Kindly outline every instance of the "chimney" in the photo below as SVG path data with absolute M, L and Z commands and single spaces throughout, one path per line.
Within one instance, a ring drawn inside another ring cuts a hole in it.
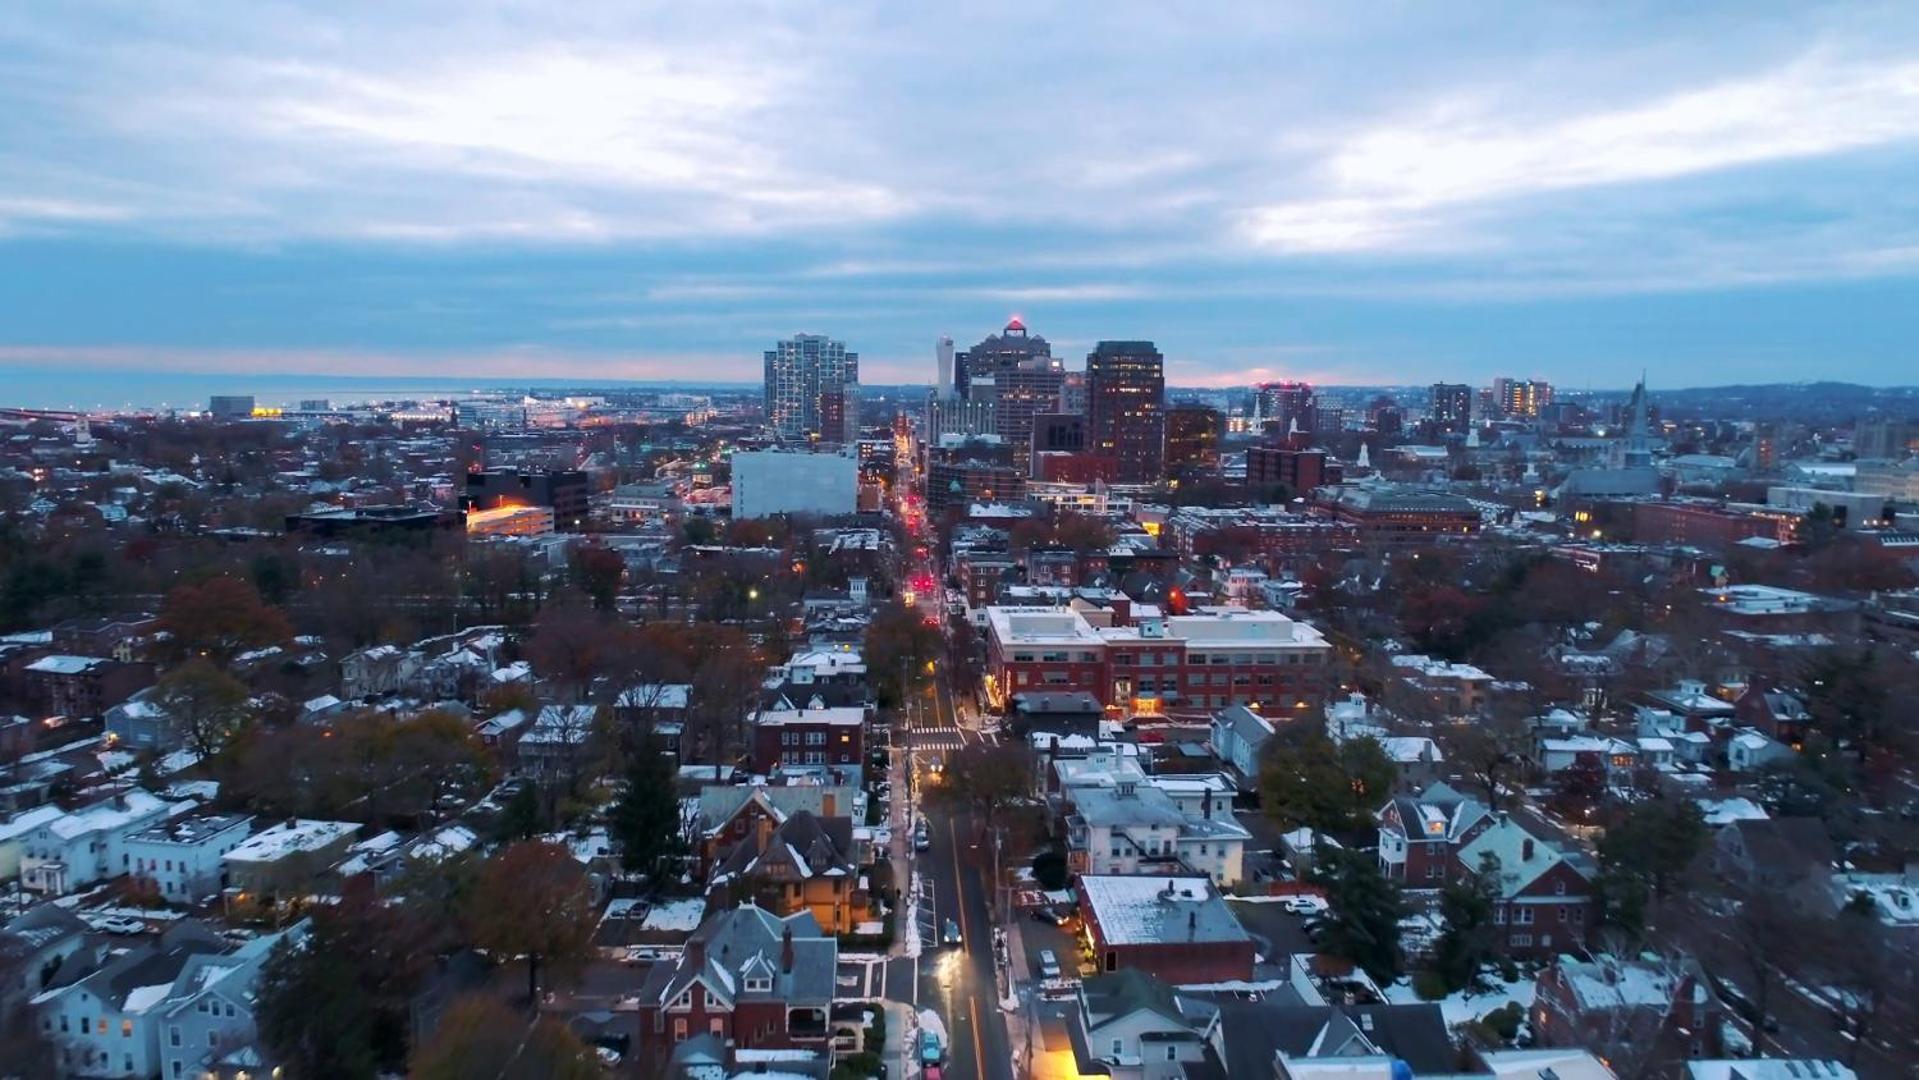
M 1188 925 L 1189 935 L 1189 940 L 1196 940 L 1196 931 L 1197 915 L 1196 911 L 1189 911 Z
M 1202 804 L 1202 817 L 1207 820 L 1211 820 L 1213 816 L 1212 793 L 1212 788 L 1209 786 L 1204 789 Z
M 705 940 L 697 935 L 688 939 L 683 950 L 685 958 L 690 965 L 696 969 L 704 967 L 705 961 Z
M 1523 841 L 1522 848 L 1522 861 L 1529 862 L 1534 858 L 1535 850 L 1535 840 L 1529 837 Z
M 793 933 L 790 924 L 783 931 L 781 961 L 782 972 L 790 974 L 793 968 L 794 960 L 794 954 Z
M 822 792 L 822 817 L 836 817 L 836 795 L 832 790 Z

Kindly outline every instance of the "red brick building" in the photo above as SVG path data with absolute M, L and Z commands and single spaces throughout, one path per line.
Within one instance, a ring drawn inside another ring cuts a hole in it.
M 693 933 L 676 961 L 655 965 L 639 994 L 638 1023 L 644 1060 L 665 1061 L 677 1044 L 697 1035 L 711 1034 L 742 1049 L 814 1048 L 829 1053 L 830 1013 L 836 987 L 837 941 L 822 934 L 812 915 L 802 913 L 783 918 L 749 904 L 712 916 Z
M 1322 489 L 1314 506 L 1318 512 L 1354 527 L 1361 542 L 1382 545 L 1423 545 L 1479 533 L 1482 525 L 1481 511 L 1469 501 L 1453 494 L 1390 486 L 1354 485 Z
M 1105 707 L 1134 713 L 1201 712 L 1244 703 L 1274 717 L 1301 715 L 1318 708 L 1326 693 L 1331 647 L 1315 628 L 1274 612 L 1211 607 L 1183 617 L 1152 613 L 1141 619 L 1128 604 L 1104 608 L 992 608 L 987 611 L 988 699 L 1001 707 L 1014 693 L 1087 691 Z
M 752 766 L 759 773 L 808 771 L 815 772 L 849 771 L 857 769 L 862 761 L 865 709 L 855 706 L 765 709 L 753 715 Z
M 1322 485 L 1338 482 L 1341 470 L 1324 449 L 1266 445 L 1259 445 L 1247 449 L 1247 484 L 1256 491 L 1275 485 L 1282 485 L 1296 496 L 1303 496 Z
M 1137 970 L 1174 984 L 1200 984 L 1252 978 L 1256 946 L 1207 877 L 1080 875 L 1075 885 L 1086 941 L 1101 972 Z
M 125 701 L 138 691 L 152 685 L 155 680 L 154 664 L 144 662 L 57 654 L 40 657 L 24 667 L 27 697 L 46 716 L 62 715 L 74 718 L 101 717 L 111 707 Z
M 1637 502 L 1630 504 L 1633 538 L 1642 543 L 1687 545 L 1714 550 L 1728 548 L 1742 541 L 1757 538 L 1789 543 L 1796 541 L 1800 514 L 1779 510 L 1734 509 L 1715 502 L 1682 500 Z

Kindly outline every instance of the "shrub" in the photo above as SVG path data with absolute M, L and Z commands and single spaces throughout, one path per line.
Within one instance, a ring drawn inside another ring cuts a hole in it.
M 1517 1002 L 1510 1002 L 1505 1006 L 1486 1015 L 1482 1021 L 1483 1026 L 1495 1035 L 1503 1043 L 1511 1043 L 1516 1037 L 1520 1025 L 1524 1018 L 1524 1012 Z
M 1445 978 L 1437 971 L 1426 969 L 1413 973 L 1412 987 L 1422 1001 L 1433 1001 L 1445 998 L 1449 992 Z

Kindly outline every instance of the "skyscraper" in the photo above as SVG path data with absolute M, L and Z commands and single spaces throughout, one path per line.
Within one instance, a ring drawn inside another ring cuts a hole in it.
M 938 397 L 945 398 L 951 397 L 954 393 L 955 363 L 955 351 L 953 339 L 949 336 L 941 336 L 936 343 L 937 382 L 934 390 Z
M 1021 361 L 998 372 L 993 378 L 996 387 L 995 426 L 998 434 L 1019 454 L 1030 452 L 1035 415 L 1059 411 L 1060 391 L 1064 372 L 1060 362 L 1048 356 Z
M 958 355 L 955 376 L 957 389 L 965 397 L 972 382 L 979 378 L 993 378 L 999 373 L 1029 360 L 1052 357 L 1050 343 L 1043 337 L 1030 334 L 1019 316 L 1014 316 L 999 334 L 989 336 L 973 347 Z
M 1089 429 L 1092 452 L 1116 458 L 1116 479 L 1122 483 L 1153 483 L 1164 476 L 1164 358 L 1151 341 L 1100 341 L 1087 360 Z
M 1470 425 L 1474 393 L 1472 387 L 1466 384 L 1436 383 L 1431 386 L 1429 416 L 1435 429 L 1446 432 L 1462 432 Z
M 1526 418 L 1536 417 L 1553 402 L 1553 389 L 1550 383 L 1541 380 L 1501 377 L 1494 380 L 1492 389 L 1495 406 L 1503 416 Z
M 858 383 L 858 354 L 847 350 L 845 344 L 822 335 L 801 334 L 779 342 L 775 349 L 764 352 L 764 393 L 768 427 L 780 438 L 842 440 L 848 412 L 845 408 L 845 386 Z M 824 407 L 842 425 L 834 431 L 824 431 L 823 399 L 826 394 L 838 395 L 839 400 Z

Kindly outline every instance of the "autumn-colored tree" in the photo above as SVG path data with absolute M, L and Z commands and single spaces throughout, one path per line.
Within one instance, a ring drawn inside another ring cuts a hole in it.
M 538 841 L 525 841 L 508 845 L 485 862 L 465 917 L 474 944 L 500 957 L 524 957 L 527 964 L 529 1001 L 538 1001 L 540 968 L 544 966 L 560 971 L 573 970 L 589 956 L 597 919 L 592 896 L 584 870 L 564 846 Z
M 417 1080 L 594 1080 L 603 1074 L 595 1053 L 554 1017 L 516 1015 L 495 998 L 476 993 L 456 1000 L 448 1008 L 431 1037 L 415 1050 L 410 1063 L 410 1075 Z
M 235 577 L 218 576 L 197 584 L 179 585 L 167 594 L 159 614 L 159 628 L 166 635 L 161 651 L 179 658 L 199 656 L 224 664 L 242 651 L 284 643 L 292 637 L 292 627 L 284 614 L 263 601 L 251 583 Z
M 900 605 L 891 605 L 877 613 L 868 627 L 864 643 L 865 657 L 879 703 L 883 706 L 896 707 L 914 692 L 924 687 L 936 671 L 945 643 L 937 627 L 929 625 L 921 613 Z M 935 666 L 933 671 L 928 670 L 929 663 Z
M 203 758 L 210 758 L 225 748 L 243 729 L 251 717 L 248 689 L 245 685 L 206 659 L 195 657 L 171 671 L 158 682 L 149 702 L 168 718 L 188 747 Z
M 536 670 L 570 701 L 582 701 L 596 678 L 601 675 L 612 658 L 615 636 L 611 631 L 613 621 L 576 600 L 555 603 L 542 610 L 526 649 Z

